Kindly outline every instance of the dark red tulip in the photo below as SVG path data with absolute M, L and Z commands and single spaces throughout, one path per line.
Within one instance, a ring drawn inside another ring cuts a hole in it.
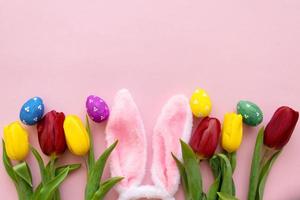
M 64 131 L 63 126 L 64 121 L 65 117 L 64 113 L 60 112 L 57 112 L 53 110 L 53 111 L 49 112 L 38 122 L 37 127 L 39 143 L 42 150 L 44 154 L 49 155 L 55 154 L 58 155 L 63 153 L 66 149 L 66 144 Z
M 205 117 L 199 124 L 192 136 L 190 141 L 190 145 L 196 154 L 203 158 L 208 158 L 212 157 L 216 149 L 217 148 L 221 130 L 221 125 L 218 119 L 215 118 Z
M 276 110 L 273 116 L 270 121 L 267 125 L 264 134 L 264 144 L 270 148 L 281 149 L 284 147 L 289 140 L 292 134 L 298 120 L 299 114 L 298 112 L 286 106 L 282 106 Z

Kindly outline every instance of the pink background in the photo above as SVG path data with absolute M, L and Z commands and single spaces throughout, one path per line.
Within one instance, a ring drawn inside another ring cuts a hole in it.
M 200 86 L 208 91 L 214 104 L 212 114 L 222 120 L 225 112 L 234 111 L 237 100 L 244 99 L 253 101 L 260 105 L 265 115 L 264 124 L 268 122 L 275 109 L 282 105 L 290 105 L 299 111 L 300 93 L 299 75 L 300 71 L 300 0 L 283 0 L 244 1 L 154 0 L 148 1 L 134 0 L 112 1 L 94 0 L 87 1 L 69 0 L 55 0 L 51 1 L 31 0 L 26 1 L 10 0 L 0 0 L 0 73 L 1 109 L 0 122 L 1 128 L 12 121 L 17 120 L 20 107 L 24 101 L 33 96 L 38 95 L 44 99 L 47 112 L 52 109 L 80 115 L 83 120 L 85 113 L 85 100 L 88 94 L 95 94 L 101 96 L 111 105 L 113 96 L 118 89 L 125 87 L 131 91 L 139 107 L 150 139 L 152 128 L 163 104 L 174 93 L 183 93 L 189 96 L 196 87 Z M 293 200 L 300 199 L 300 158 L 299 154 L 300 138 L 299 124 L 293 136 L 271 171 L 265 190 L 265 200 Z M 237 196 L 242 200 L 246 199 L 251 158 L 257 129 L 245 127 L 244 139 L 238 154 L 238 164 L 234 177 L 237 184 Z M 78 172 L 71 175 L 61 187 L 62 199 L 82 200 L 86 178 L 84 165 Z M 5 199 L 17 199 L 14 187 L 1 165 L 0 174 L 0 192 Z M 104 137 L 104 125 L 92 124 L 98 156 L 105 146 Z M 37 165 L 31 154 L 27 159 L 32 167 L 35 185 L 40 181 Z M 212 181 L 210 169 L 204 164 L 202 168 L 206 190 Z M 82 158 L 75 157 L 68 152 L 62 157 L 61 162 L 83 162 Z M 35 127 L 29 128 L 31 143 L 38 148 Z M 111 191 L 107 199 L 116 199 L 116 193 Z M 178 192 L 177 199 L 183 199 L 182 192 Z M 106 168 L 105 179 L 110 175 Z M 148 168 L 152 164 L 149 157 Z M 145 183 L 151 181 L 146 178 Z

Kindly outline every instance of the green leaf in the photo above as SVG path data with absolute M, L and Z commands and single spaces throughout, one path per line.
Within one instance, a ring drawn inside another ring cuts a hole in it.
M 18 195 L 19 200 L 27 200 L 31 198 L 32 194 L 32 188 L 24 179 L 20 177 L 14 169 L 12 164 L 8 156 L 5 148 L 5 144 L 4 140 L 2 140 L 3 150 L 3 156 L 2 154 L 4 166 L 6 170 L 6 171 L 13 181 L 15 185 Z
M 43 185 L 41 182 L 34 191 L 33 193 L 32 200 L 38 200 L 38 198 L 40 194 L 41 188 L 42 190 Z
M 175 161 L 176 164 L 180 174 L 183 188 L 186 200 L 187 199 L 191 198 L 189 196 L 188 184 L 187 177 L 187 176 L 184 165 L 183 164 L 172 152 L 171 154 L 172 156 Z
M 105 165 L 107 160 L 109 156 L 116 146 L 118 142 L 119 141 L 115 141 L 110 147 L 108 147 L 98 159 L 95 164 L 91 169 L 89 173 L 86 187 L 85 192 L 85 198 L 86 200 L 90 200 L 93 196 L 95 192 L 99 189 L 100 182 Z
M 199 164 L 195 154 L 188 144 L 187 145 L 184 141 L 180 140 L 181 143 L 182 153 L 185 169 L 187 176 L 188 186 L 190 195 L 192 199 L 193 200 L 198 200 L 202 198 L 203 189 L 202 188 L 202 179 L 201 174 L 199 168 Z
M 62 172 L 65 168 L 69 168 L 69 173 L 70 173 L 80 168 L 81 166 L 81 164 L 77 163 L 79 164 L 70 164 L 61 166 L 56 168 L 55 175 L 57 175 Z
M 90 147 L 88 155 L 88 159 L 87 164 L 88 168 L 88 172 L 92 169 L 95 164 L 94 150 L 94 146 L 92 134 L 90 129 L 90 125 L 89 120 L 87 114 L 86 117 L 86 129 L 88 133 L 90 141 Z
M 212 170 L 214 177 L 216 178 L 220 175 L 221 171 L 221 164 L 218 156 L 216 155 L 214 155 L 214 156 L 210 158 L 209 163 L 210 166 Z
M 32 177 L 30 169 L 27 163 L 26 162 L 22 162 L 18 164 L 13 167 L 13 168 L 17 175 L 25 181 L 28 185 L 32 187 Z
M 220 189 L 221 181 L 221 175 L 220 173 L 216 179 L 215 179 L 214 183 L 210 186 L 207 196 L 207 200 L 216 200 L 218 196 L 217 197 L 217 193 Z
M 19 200 L 30 200 L 32 196 L 33 192 L 33 190 L 31 186 L 22 178 L 17 175 L 16 178 L 17 179 L 16 182 L 17 182 L 16 186 L 18 194 Z
M 250 179 L 248 195 L 248 200 L 255 200 L 256 193 L 259 179 L 261 155 L 262 148 L 264 135 L 264 128 L 262 127 L 259 131 L 258 135 L 257 136 L 256 142 L 252 158 L 251 171 L 250 175 Z
M 235 196 L 236 194 L 236 190 L 234 180 L 232 177 L 232 195 Z
M 232 173 L 234 173 L 236 166 L 236 152 L 231 152 L 233 153 L 226 153 L 227 156 L 230 162 L 232 169 Z
M 262 200 L 263 198 L 264 190 L 266 181 L 273 164 L 275 164 L 274 163 L 279 155 L 281 151 L 277 151 L 277 152 L 272 155 L 272 156 L 263 167 L 261 171 L 258 186 L 258 190 L 257 195 L 259 197 L 255 199 L 257 200 Z
M 5 143 L 3 139 L 2 140 L 3 152 L 2 159 L 3 157 L 3 161 L 6 171 L 11 178 L 14 182 L 15 184 L 16 182 L 16 175 L 11 162 L 9 158 L 8 157 L 5 147 Z
M 64 181 L 67 176 L 69 172 L 69 168 L 67 167 L 56 176 L 50 181 L 46 184 L 44 185 L 40 191 L 40 194 L 38 195 L 38 199 L 49 200 L 52 196 L 61 183 Z
M 42 181 L 43 185 L 44 183 L 45 185 L 48 180 L 48 175 L 45 167 L 44 162 L 42 158 L 38 152 L 35 148 L 31 146 L 31 150 L 36 160 L 37 160 L 40 171 Z
M 227 157 L 223 154 L 218 154 L 217 156 L 220 158 L 222 171 L 222 182 L 220 190 L 220 192 L 225 193 L 232 195 L 232 169 L 230 163 L 230 162 Z
M 207 200 L 207 197 L 205 193 L 203 191 L 201 200 Z
M 55 192 L 55 194 L 53 198 L 53 200 L 60 200 L 61 199 L 60 194 L 59 187 Z
M 226 193 L 220 192 L 217 193 L 220 199 L 221 200 L 239 200 L 237 198 L 233 196 Z
M 110 189 L 118 183 L 124 178 L 122 177 L 114 177 L 110 179 L 109 179 L 106 181 L 102 183 L 101 183 L 99 188 L 95 193 L 93 196 L 92 200 L 102 200 L 106 194 L 110 191 Z

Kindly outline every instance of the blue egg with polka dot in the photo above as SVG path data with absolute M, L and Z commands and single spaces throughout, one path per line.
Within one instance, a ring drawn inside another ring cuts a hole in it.
M 43 117 L 44 111 L 44 107 L 43 100 L 39 97 L 33 97 L 24 103 L 20 111 L 20 115 L 19 116 L 22 123 L 26 125 L 34 125 Z

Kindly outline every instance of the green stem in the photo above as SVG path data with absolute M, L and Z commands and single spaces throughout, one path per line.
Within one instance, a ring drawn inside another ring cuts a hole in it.
M 53 153 L 50 157 L 50 161 L 49 174 L 51 179 L 54 178 L 55 174 L 55 163 L 57 156 L 54 154 Z
M 49 180 L 51 180 L 55 177 L 55 173 L 56 169 L 55 164 L 57 158 L 56 154 L 52 154 L 50 157 L 50 161 L 49 172 L 48 171 L 49 175 Z M 60 200 L 60 193 L 59 188 L 57 188 L 54 193 L 53 196 L 53 198 L 51 199 L 56 200 Z
M 232 153 L 226 152 L 226 156 L 227 156 L 230 162 L 232 169 L 232 173 L 234 173 L 236 166 L 237 159 L 236 158 L 236 152 L 230 152 Z
M 19 200 L 30 200 L 32 196 L 33 192 L 33 191 L 32 187 L 28 185 L 25 181 L 20 178 L 21 177 L 16 176 L 16 182 L 15 184 L 18 195 Z
M 90 141 L 90 149 L 88 154 L 88 158 L 86 162 L 87 167 L 88 171 L 88 175 L 89 173 L 93 167 L 95 163 L 94 147 L 93 138 L 91 133 L 89 120 L 87 114 L 86 116 L 86 129 L 88 133 Z
M 250 177 L 249 184 L 248 196 L 248 200 L 255 200 L 258 184 L 260 171 L 261 167 L 261 154 L 263 147 L 264 132 L 264 128 L 261 128 L 259 131 L 258 136 L 257 134 L 256 142 L 253 153 L 251 167 Z

